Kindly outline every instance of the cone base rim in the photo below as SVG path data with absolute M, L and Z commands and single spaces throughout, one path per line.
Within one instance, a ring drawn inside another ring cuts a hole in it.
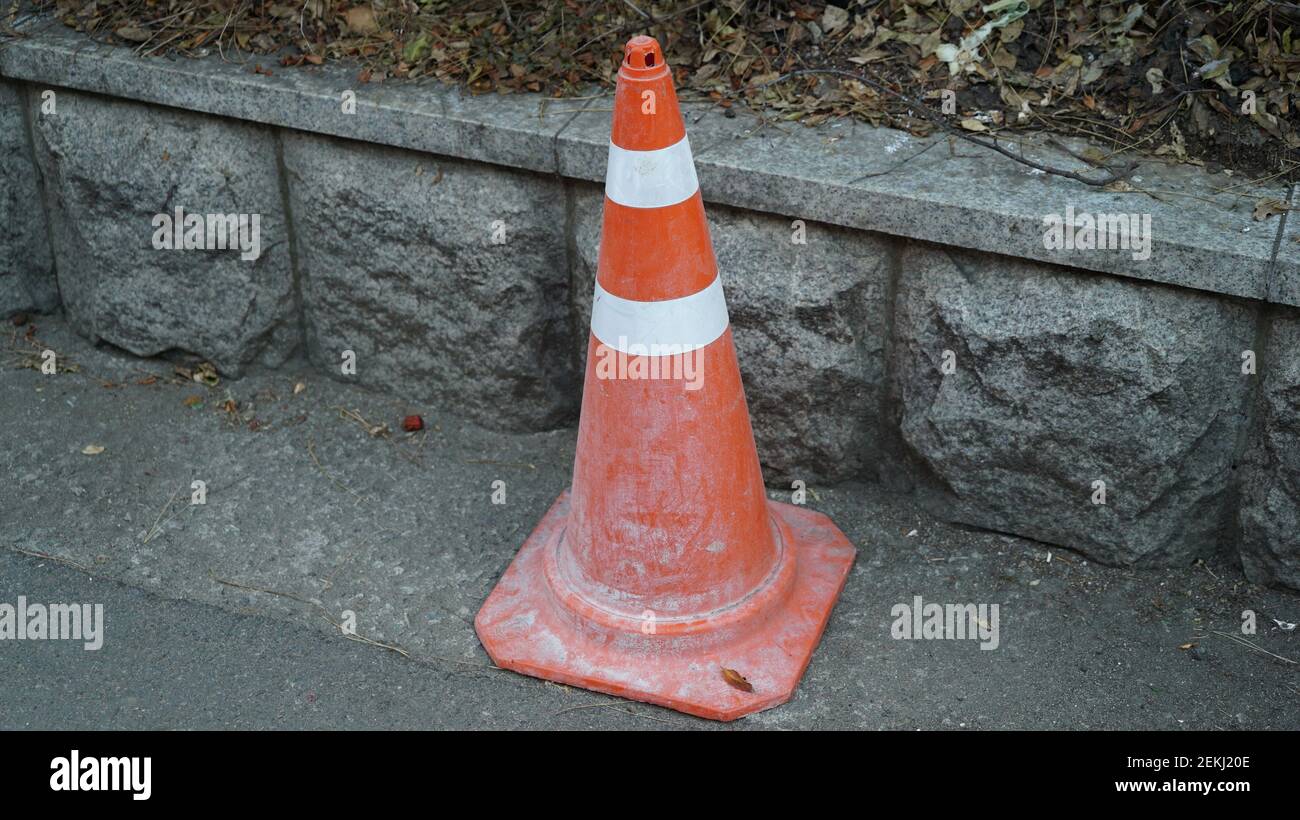
M 727 721 L 782 704 L 791 698 L 815 650 L 856 555 L 856 549 L 826 515 L 804 508 L 768 500 L 770 511 L 790 529 L 796 565 L 794 588 L 772 615 L 724 643 L 702 646 L 680 639 L 614 635 L 591 624 L 576 622 L 555 598 L 542 571 L 545 546 L 564 527 L 568 512 L 568 491 L 558 498 L 519 551 L 475 617 L 476 634 L 496 665 L 519 673 L 665 707 L 704 718 Z M 722 669 L 738 671 L 754 688 L 751 694 L 728 684 Z

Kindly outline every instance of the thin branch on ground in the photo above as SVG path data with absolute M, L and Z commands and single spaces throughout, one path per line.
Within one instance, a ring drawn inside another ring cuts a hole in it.
M 1211 630 L 1215 634 L 1224 637 L 1258 652 L 1262 653 L 1289 664 L 1295 665 L 1298 661 L 1281 656 L 1262 648 L 1256 644 L 1238 636 L 1228 633 L 1215 630 Z
M 178 487 L 158 514 L 150 528 L 146 532 L 141 542 L 143 544 L 147 544 L 161 532 L 160 522 L 162 522 L 164 516 L 170 509 L 176 498 L 180 493 L 183 488 L 183 484 L 182 487 Z
M 586 48 L 611 36 L 621 35 L 639 27 L 643 21 L 639 20 L 632 23 L 623 25 L 607 31 L 590 39 L 574 50 L 575 54 L 583 52 Z M 714 4 L 711 0 L 707 0 L 677 11 L 660 18 L 651 18 L 652 25 L 660 25 L 697 9 Z
M 803 76 L 831 76 L 855 81 L 907 103 L 922 116 L 948 135 L 965 141 L 1002 155 L 1014 161 L 1048 174 L 1074 180 L 1093 187 L 1104 187 L 1124 179 L 1133 173 L 1139 166 L 1138 161 L 1132 161 L 1121 168 L 1105 168 L 1106 173 L 1100 177 L 1091 177 L 1078 172 L 1045 164 L 1029 159 L 1006 148 L 996 142 L 983 139 L 950 124 L 946 117 L 921 101 L 864 75 L 838 69 L 823 68 L 819 69 L 800 69 L 788 72 L 773 80 L 748 88 L 755 90 Z
M 309 438 L 307 442 L 307 450 L 312 461 L 319 471 L 340 489 L 352 495 L 359 503 L 368 500 L 367 498 L 346 485 L 328 470 L 323 465 L 315 453 L 315 446 L 314 439 Z
M 92 569 L 85 565 L 70 559 L 35 550 L 30 550 L 15 546 L 9 544 L 8 548 L 13 552 L 35 558 L 52 561 L 69 566 L 87 573 L 92 573 Z

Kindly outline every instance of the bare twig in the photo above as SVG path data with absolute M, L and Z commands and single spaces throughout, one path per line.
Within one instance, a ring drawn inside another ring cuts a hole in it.
M 944 116 L 921 101 L 866 76 L 840 69 L 798 69 L 784 74 L 773 80 L 749 88 L 758 89 L 802 76 L 832 76 L 856 81 L 903 101 L 940 129 L 949 135 L 1002 155 L 1014 161 L 1048 174 L 1074 180 L 1090 186 L 1104 187 L 1125 178 L 1138 168 L 1138 163 L 1134 161 L 1119 169 L 1107 169 L 1103 176 L 1095 178 L 1073 171 L 1044 164 L 1015 153 L 998 144 L 975 136 L 951 125 Z
M 73 560 L 35 550 L 29 550 L 10 545 L 8 548 L 13 552 L 40 559 L 53 561 L 59 563 L 78 569 L 85 572 L 91 572 L 91 568 Z
M 1212 630 L 1213 634 L 1227 638 L 1251 649 L 1270 656 L 1288 664 L 1297 664 L 1297 661 L 1281 656 L 1264 649 L 1256 644 L 1238 636 L 1216 630 Z
M 631 0 L 623 0 L 624 4 L 626 5 L 643 18 L 652 22 L 655 22 L 654 18 L 631 2 Z
M 142 544 L 147 544 L 160 533 L 160 523 L 165 515 L 170 509 L 177 496 L 183 487 L 183 485 L 174 492 L 165 505 L 159 512 L 153 523 L 142 539 Z
M 344 484 L 324 467 L 315 453 L 314 439 L 309 438 L 307 444 L 307 449 L 310 457 L 317 469 L 339 488 L 351 494 L 358 502 L 365 501 L 366 497 Z
M 341 417 L 354 421 L 358 424 L 372 437 L 386 437 L 391 433 L 386 424 L 374 424 L 365 418 L 358 410 L 345 408 L 341 406 L 336 406 L 332 408 L 337 410 Z
M 1216 581 L 1219 581 L 1220 579 L 1217 575 L 1212 572 L 1204 560 L 1197 560 L 1196 565 L 1200 567 Z
M 593 44 L 612 36 L 620 35 L 643 24 L 643 20 L 611 29 L 590 39 L 574 50 L 574 54 L 580 53 Z M 707 0 L 679 10 L 658 19 L 651 18 L 652 25 L 659 25 L 695 10 L 712 4 L 712 0 Z

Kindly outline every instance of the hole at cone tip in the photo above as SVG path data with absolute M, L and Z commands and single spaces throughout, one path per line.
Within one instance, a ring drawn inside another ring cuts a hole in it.
M 662 65 L 662 57 L 658 42 L 653 38 L 642 35 L 630 39 L 625 46 L 625 54 L 624 65 L 629 68 L 640 69 L 652 69 Z

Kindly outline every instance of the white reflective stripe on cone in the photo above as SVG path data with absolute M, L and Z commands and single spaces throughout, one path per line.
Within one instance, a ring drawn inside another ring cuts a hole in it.
M 715 277 L 712 283 L 701 291 L 682 298 L 648 302 L 627 300 L 608 293 L 596 282 L 592 313 L 591 332 L 600 342 L 619 351 L 636 355 L 670 355 L 686 352 L 709 344 L 725 333 L 729 323 L 720 277 Z
M 680 141 L 666 148 L 648 151 L 634 151 L 621 148 L 610 142 L 606 183 L 606 195 L 613 201 L 621 205 L 637 208 L 663 207 L 680 203 L 695 194 L 699 187 L 688 138 L 684 136 Z

